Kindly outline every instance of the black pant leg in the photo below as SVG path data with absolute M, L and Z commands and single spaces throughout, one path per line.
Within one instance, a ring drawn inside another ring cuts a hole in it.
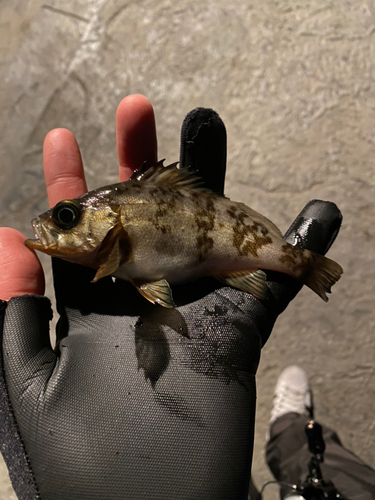
M 294 413 L 288 413 L 277 419 L 271 426 L 270 437 L 266 449 L 266 459 L 271 471 L 277 480 L 288 482 L 293 484 L 305 479 L 308 472 L 308 466 L 311 456 L 309 451 L 305 429 L 306 423 L 310 420 L 307 416 Z M 351 452 L 343 447 L 337 434 L 331 429 L 323 426 L 323 435 L 326 445 L 322 470 L 323 478 L 332 481 L 337 489 L 351 500 L 375 500 L 375 471 Z M 287 493 L 288 488 L 281 488 L 282 497 Z

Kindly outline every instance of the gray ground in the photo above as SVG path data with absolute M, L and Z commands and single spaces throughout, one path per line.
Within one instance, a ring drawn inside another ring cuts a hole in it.
M 369 0 L 300 0 L 263 1 L 185 0 L 51 0 L 44 4 L 39 0 L 1 0 L 0 5 L 0 191 L 0 224 L 12 226 L 31 236 L 30 219 L 47 207 L 42 171 L 42 139 L 50 129 L 61 125 L 72 130 L 80 142 L 90 189 L 117 180 L 114 118 L 117 105 L 124 95 L 143 92 L 155 104 L 160 156 L 172 162 L 178 158 L 180 123 L 187 112 L 197 106 L 213 107 L 222 116 L 228 130 L 228 173 L 225 194 L 254 208 L 273 220 L 284 231 L 308 200 L 316 198 L 335 201 L 345 215 L 342 231 L 329 256 L 343 265 L 345 273 L 327 305 L 305 288 L 279 320 L 264 351 L 258 375 L 258 402 L 253 475 L 258 486 L 270 477 L 262 455 L 274 387 L 279 371 L 292 362 L 302 365 L 309 373 L 314 389 L 318 418 L 338 431 L 345 445 L 375 467 L 374 366 L 374 293 L 375 183 L 373 161 L 375 154 L 374 126 L 375 122 L 375 4 Z M 0 499 L 14 500 L 5 466 L 1 467 Z M 268 498 L 277 492 L 271 486 Z

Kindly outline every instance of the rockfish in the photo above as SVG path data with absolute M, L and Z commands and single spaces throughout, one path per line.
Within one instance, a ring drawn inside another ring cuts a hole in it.
M 31 222 L 37 239 L 26 239 L 26 246 L 53 256 L 96 269 L 94 282 L 109 275 L 131 282 L 146 299 L 166 307 L 174 307 L 170 284 L 183 283 L 210 275 L 226 284 L 251 294 L 260 299 L 265 299 L 267 287 L 265 270 L 273 270 L 287 274 L 307 285 L 325 301 L 332 285 L 339 279 L 343 271 L 340 265 L 324 256 L 292 245 L 283 240 L 281 232 L 270 220 L 241 203 L 235 202 L 204 187 L 203 180 L 187 168 L 178 169 L 175 164 L 165 167 L 160 163 L 146 171 L 142 168 L 134 172 L 130 180 L 94 190 L 75 199 L 62 201 Z

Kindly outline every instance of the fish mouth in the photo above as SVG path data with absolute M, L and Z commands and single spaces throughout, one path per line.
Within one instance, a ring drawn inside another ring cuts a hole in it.
M 25 246 L 32 249 L 41 251 L 47 253 L 49 253 L 57 249 L 57 238 L 58 234 L 54 235 L 53 232 L 47 231 L 40 219 L 40 217 L 36 217 L 38 218 L 33 219 L 31 223 L 35 233 L 35 239 L 27 239 L 25 242 Z

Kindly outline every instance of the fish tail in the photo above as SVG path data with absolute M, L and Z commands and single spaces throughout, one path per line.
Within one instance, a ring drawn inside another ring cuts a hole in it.
M 331 288 L 340 278 L 343 272 L 343 270 L 341 266 L 333 260 L 311 251 L 311 264 L 301 280 L 302 282 L 316 293 L 326 302 L 328 301 L 327 293 L 331 293 Z

